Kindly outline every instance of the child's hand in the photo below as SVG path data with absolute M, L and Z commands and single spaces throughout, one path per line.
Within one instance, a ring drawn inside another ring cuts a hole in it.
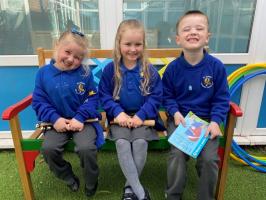
M 115 121 L 120 125 L 118 126 L 127 127 L 128 120 L 131 118 L 126 114 L 127 113 L 121 112 L 115 119 Z
M 210 139 L 214 139 L 216 137 L 223 134 L 221 132 L 219 125 L 215 122 L 213 120 L 209 125 L 205 134 L 205 138 L 206 137 L 210 134 Z
M 60 133 L 65 132 L 69 129 L 67 129 L 69 121 L 70 120 L 60 117 L 54 124 L 53 126 L 56 131 Z
M 73 118 L 69 121 L 68 126 L 68 130 L 75 131 L 82 131 L 84 127 L 84 124 L 74 118 Z
M 143 123 L 143 121 L 136 115 L 134 115 L 128 122 L 128 126 L 129 128 L 134 127 L 135 128 L 140 127 Z
M 185 120 L 183 116 L 180 112 L 176 112 L 174 115 L 175 126 L 176 125 L 177 126 L 181 123 L 185 128 L 186 125 Z

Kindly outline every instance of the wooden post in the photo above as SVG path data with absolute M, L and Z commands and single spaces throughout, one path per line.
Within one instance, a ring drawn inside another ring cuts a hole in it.
M 44 49 L 42 48 L 37 48 L 37 52 L 38 58 L 39 67 L 43 66 L 44 64 L 45 66 L 45 62 Z
M 224 198 L 224 194 L 225 190 L 226 180 L 228 169 L 228 162 L 231 150 L 231 145 L 233 137 L 234 132 L 234 128 L 236 121 L 236 119 L 237 117 L 233 115 L 233 114 L 229 112 L 229 113 L 225 130 L 224 136 L 226 140 L 225 143 L 224 154 L 223 163 L 219 173 L 219 175 L 216 190 L 216 199 L 219 200 L 223 200 Z
M 18 169 L 22 184 L 23 192 L 24 192 L 24 196 L 26 200 L 34 200 L 34 196 L 30 174 L 26 171 L 26 167 L 23 155 L 22 147 L 21 145 L 22 135 L 20 125 L 18 118 L 18 116 L 17 115 L 10 119 L 10 127 L 14 144 L 15 149 L 15 153 L 18 164 Z

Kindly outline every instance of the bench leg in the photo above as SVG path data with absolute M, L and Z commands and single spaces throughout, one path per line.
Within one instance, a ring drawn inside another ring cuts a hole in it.
M 219 200 L 223 200 L 224 198 L 224 194 L 225 190 L 226 180 L 228 169 L 228 160 L 230 155 L 231 149 L 231 145 L 233 137 L 234 132 L 234 128 L 236 121 L 236 117 L 230 113 L 228 117 L 227 122 L 224 133 L 225 138 L 226 138 L 224 151 L 224 155 L 221 168 L 219 172 L 219 174 L 216 191 L 216 199 Z
M 18 171 L 21 179 L 24 196 L 26 200 L 32 200 L 34 199 L 34 195 L 33 191 L 32 184 L 30 176 L 30 173 L 27 172 L 25 163 L 24 159 L 23 154 L 21 143 L 22 135 L 20 126 L 19 121 L 17 116 L 10 120 L 10 126 L 13 140 L 15 149 L 15 153 L 18 164 Z

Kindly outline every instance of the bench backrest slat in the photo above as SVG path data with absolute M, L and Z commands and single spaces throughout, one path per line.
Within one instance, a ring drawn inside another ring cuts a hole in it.
M 179 56 L 181 54 L 182 50 L 181 48 L 176 48 L 178 49 L 147 49 L 148 57 L 151 58 L 175 58 Z M 89 59 L 96 58 L 112 58 L 112 50 L 90 49 L 92 50 L 89 50 L 88 57 Z M 38 56 L 39 66 L 42 66 L 46 64 L 45 60 L 50 59 L 53 57 L 53 50 L 47 50 L 42 48 L 38 48 L 37 51 Z

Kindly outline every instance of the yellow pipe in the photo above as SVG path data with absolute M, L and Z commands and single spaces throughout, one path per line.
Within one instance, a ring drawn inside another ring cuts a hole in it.
M 235 155 L 231 153 L 230 152 L 230 157 L 236 161 L 237 161 L 244 165 L 248 165 L 246 162 Z M 258 166 L 262 165 L 254 162 L 253 162 L 251 163 L 257 166 Z
M 243 67 L 240 68 L 229 75 L 227 79 L 228 79 L 228 83 L 229 82 L 233 81 L 236 77 L 246 71 L 251 69 L 262 68 L 266 68 L 266 64 L 264 63 L 259 63 L 257 64 L 247 65 Z

